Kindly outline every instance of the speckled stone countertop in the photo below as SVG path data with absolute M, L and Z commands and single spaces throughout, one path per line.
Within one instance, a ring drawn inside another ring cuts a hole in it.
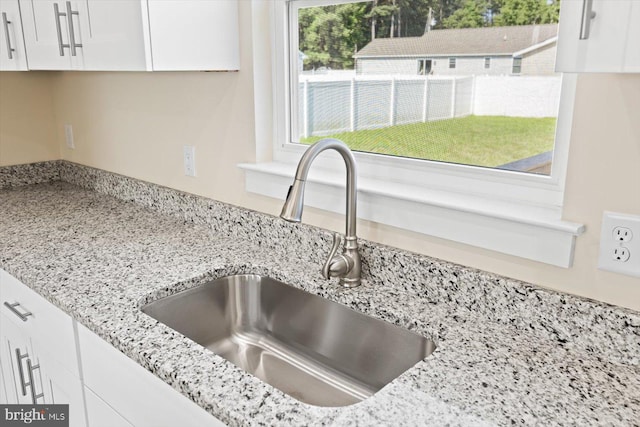
M 640 425 L 640 313 L 542 289 L 535 286 L 362 240 L 365 285 L 346 291 L 316 275 L 330 244 L 328 232 L 312 227 L 287 223 L 277 218 L 67 162 L 0 170 L 0 266 L 151 372 L 228 425 L 359 425 L 363 426 L 400 425 Z M 233 273 L 261 273 L 430 337 L 439 345 L 435 352 L 370 398 L 358 404 L 340 408 L 318 408 L 295 400 L 140 312 L 139 307 L 149 301 Z

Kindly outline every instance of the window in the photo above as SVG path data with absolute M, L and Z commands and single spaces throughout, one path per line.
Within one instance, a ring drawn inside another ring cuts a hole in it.
M 432 60 L 426 59 L 422 59 L 418 60 L 418 75 L 427 75 L 431 73 L 432 67 Z
M 426 32 L 424 23 L 412 25 L 403 15 L 402 31 L 388 22 L 367 20 L 374 2 L 341 0 L 275 0 L 270 3 L 274 9 L 275 55 L 273 164 L 243 166 L 248 172 L 248 190 L 281 198 L 290 184 L 288 177 L 309 144 L 326 137 L 342 139 L 354 150 L 359 169 L 359 189 L 368 196 L 360 200 L 359 217 L 403 228 L 563 266 L 570 265 L 572 240 L 582 229 L 579 224 L 568 224 L 560 220 L 575 81 L 573 76 L 553 76 L 540 88 L 517 92 L 518 85 L 528 81 L 525 75 L 514 79 L 506 75 L 511 56 L 495 57 L 491 69 L 496 75 L 467 76 L 447 74 L 447 57 L 433 63 L 428 75 L 428 60 L 424 58 L 403 58 L 399 48 L 389 49 L 384 46 L 392 38 L 382 36 L 395 30 L 393 43 L 402 43 L 402 37 L 424 37 L 437 31 L 437 23 Z M 314 165 L 318 185 L 334 185 L 344 171 L 341 162 L 321 156 Z M 325 209 L 341 211 L 340 206 L 321 196 L 307 195 L 307 204 Z M 552 114 L 538 109 L 531 117 L 516 117 L 517 111 L 560 105 Z M 500 44 L 520 29 L 501 29 L 497 31 Z M 558 29 L 549 24 L 536 29 L 533 33 L 543 36 Z M 487 224 L 484 220 L 494 223 L 495 236 L 486 239 Z M 270 176 L 285 188 L 277 191 L 268 184 Z M 483 91 L 493 102 L 479 105 Z M 314 75 L 312 70 L 327 66 L 328 73 Z M 532 93 L 547 97 L 544 101 L 529 99 Z M 465 142 L 480 137 L 480 143 L 468 147 Z M 350 22 L 365 22 L 361 27 L 344 27 Z M 516 237 L 512 233 L 521 227 L 530 227 Z M 493 95 L 505 92 L 507 97 L 497 101 Z M 476 60 L 486 64 L 485 55 L 475 55 Z M 361 19 L 344 19 L 355 12 Z M 300 51 L 306 56 L 299 70 Z M 457 217 L 454 229 L 446 223 Z M 408 32 L 419 27 L 422 35 Z M 372 26 L 377 38 L 371 41 Z M 506 86 L 491 86 L 506 81 Z M 321 23 L 332 31 L 324 31 Z
M 512 74 L 521 74 L 521 52 L 546 41 L 555 42 L 558 24 L 491 26 L 460 29 L 445 19 L 444 30 L 436 25 L 425 32 L 424 22 L 413 15 L 404 16 L 402 28 L 395 27 L 395 21 L 380 17 L 373 21 L 369 17 L 388 0 L 346 2 L 342 0 L 327 1 L 289 0 L 291 16 L 289 49 L 296 54 L 297 64 L 291 64 L 291 125 L 292 143 L 309 144 L 328 136 L 344 140 L 355 151 L 546 175 L 551 173 L 561 81 L 561 76 L 555 75 L 552 61 L 531 55 L 531 62 L 537 61 L 540 75 L 523 77 L 515 81 L 508 74 L 508 60 L 512 58 Z M 458 67 L 457 56 L 444 56 L 448 61 L 448 68 L 433 67 L 431 59 L 415 57 L 416 53 L 427 55 L 460 52 L 460 46 L 467 46 L 462 68 Z M 491 51 L 501 52 L 503 68 L 491 69 L 491 57 L 482 54 Z M 423 5 L 428 14 L 429 0 L 409 0 L 417 11 Z
M 512 69 L 512 73 L 515 74 L 521 74 L 522 58 L 518 57 L 514 57 L 516 58 L 513 58 Z

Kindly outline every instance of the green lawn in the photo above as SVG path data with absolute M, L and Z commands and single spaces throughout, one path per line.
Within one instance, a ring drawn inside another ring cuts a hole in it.
M 554 146 L 556 118 L 519 118 L 499 116 L 469 116 L 462 118 L 395 126 L 377 129 L 341 133 L 328 136 L 342 140 L 353 150 L 400 156 L 490 167 L 494 167 L 552 150 Z M 310 144 L 326 137 L 314 137 L 300 140 L 304 144 Z

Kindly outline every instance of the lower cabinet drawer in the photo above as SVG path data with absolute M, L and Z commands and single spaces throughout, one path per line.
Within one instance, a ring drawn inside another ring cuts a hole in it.
M 80 354 L 85 386 L 132 425 L 138 427 L 225 427 L 223 423 L 208 413 L 203 409 L 130 359 L 82 325 L 78 325 L 78 334 Z M 91 423 L 89 427 L 94 427 Z

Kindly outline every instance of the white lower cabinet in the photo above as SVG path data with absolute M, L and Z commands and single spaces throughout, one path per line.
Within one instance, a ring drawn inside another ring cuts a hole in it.
M 88 418 L 88 423 L 90 427 L 132 427 L 134 426 L 130 423 L 115 410 L 94 393 L 92 390 L 85 386 L 85 399 Z
M 85 386 L 109 406 L 115 409 L 122 418 L 137 427 L 171 427 L 175 426 L 188 427 L 223 427 L 224 424 L 155 376 L 137 364 L 80 324 L 78 330 L 78 338 L 83 370 Z M 98 416 L 89 412 L 89 420 Z
M 0 346 L 1 394 L 2 403 L 13 404 L 69 404 L 69 426 L 74 427 L 84 427 L 86 423 L 82 385 L 79 373 L 73 329 L 73 322 L 71 318 L 2 270 L 0 270 Z
M 120 352 L 59 309 L 0 268 L 0 404 L 69 404 L 70 427 L 208 427 L 224 427 L 223 423 Z

